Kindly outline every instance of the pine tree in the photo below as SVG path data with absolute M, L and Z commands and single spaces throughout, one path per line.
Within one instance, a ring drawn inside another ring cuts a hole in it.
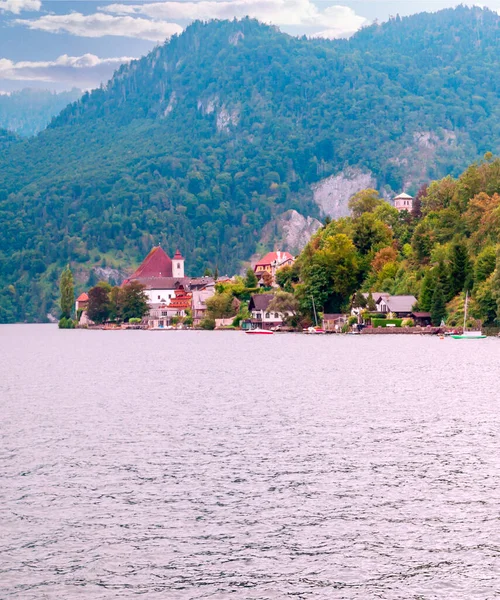
M 433 295 L 434 290 L 436 285 L 436 281 L 431 272 L 428 270 L 422 282 L 418 303 L 419 309 L 424 312 L 429 312 L 431 308 Z
M 68 266 L 62 273 L 60 284 L 60 298 L 61 318 L 68 319 L 71 317 L 75 301 L 73 276 L 68 264 Z
M 433 326 L 439 326 L 441 322 L 446 316 L 446 305 L 442 287 L 440 283 L 437 283 L 433 293 L 431 311 L 431 318 Z
M 376 303 L 375 302 L 371 291 L 370 291 L 368 296 L 367 303 L 367 307 L 368 311 L 373 312 L 375 312 L 377 309 Z
M 464 242 L 457 239 L 452 246 L 450 260 L 450 267 L 449 276 L 451 297 L 452 297 L 465 290 L 465 286 L 468 279 L 471 268 L 468 252 Z
M 450 275 L 448 269 L 443 260 L 440 260 L 435 268 L 434 276 L 435 284 L 439 283 L 441 285 L 445 302 L 445 303 L 452 299 L 455 295 L 453 291 L 452 286 L 450 279 Z

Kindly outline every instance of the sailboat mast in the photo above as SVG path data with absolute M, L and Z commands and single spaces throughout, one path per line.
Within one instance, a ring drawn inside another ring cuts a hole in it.
M 468 292 L 467 290 L 466 294 L 464 310 L 464 320 L 463 333 L 465 333 L 466 329 L 467 314 L 468 304 Z
M 316 312 L 315 303 L 313 295 L 311 295 L 313 307 L 314 314 L 316 327 L 318 327 L 317 313 Z

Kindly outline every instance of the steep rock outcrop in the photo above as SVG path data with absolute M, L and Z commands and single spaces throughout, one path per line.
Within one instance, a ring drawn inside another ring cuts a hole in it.
M 313 196 L 314 200 L 322 211 L 324 215 L 335 219 L 349 215 L 348 202 L 351 196 L 363 189 L 377 187 L 377 183 L 371 172 L 364 172 L 358 169 L 351 168 L 343 171 L 337 175 L 333 175 L 317 183 L 312 186 Z

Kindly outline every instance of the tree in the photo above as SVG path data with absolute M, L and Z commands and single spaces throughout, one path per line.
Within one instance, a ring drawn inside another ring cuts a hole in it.
M 299 270 L 298 263 L 295 263 L 291 266 L 286 266 L 278 269 L 275 275 L 275 280 L 282 290 L 293 293 L 294 289 L 294 284 L 298 283 L 300 279 L 299 274 Z
M 450 257 L 449 277 L 450 285 L 450 290 L 452 297 L 460 292 L 465 291 L 465 285 L 471 271 L 471 267 L 468 252 L 465 243 L 460 239 L 456 239 L 453 243 L 451 250 Z
M 355 295 L 352 304 L 353 308 L 366 308 L 367 304 L 367 300 L 361 291 L 358 290 Z M 372 299 L 373 301 L 373 297 L 372 295 Z
M 377 307 L 371 291 L 370 291 L 368 295 L 366 307 L 368 311 L 372 312 L 376 312 L 377 311 Z
M 436 281 L 431 271 L 427 271 L 422 282 L 418 303 L 419 309 L 424 312 L 429 312 L 431 309 L 434 290 L 436 285 Z
M 482 250 L 477 257 L 474 268 L 474 279 L 477 284 L 486 281 L 493 272 L 494 272 L 496 264 L 496 254 L 495 247 L 491 246 L 488 246 Z
M 267 271 L 264 271 L 262 275 L 262 281 L 264 285 L 264 286 L 269 288 L 272 287 L 273 283 L 273 278 L 271 274 Z
M 368 213 L 374 212 L 376 208 L 384 202 L 380 197 L 376 190 L 369 188 L 368 189 L 362 190 L 353 195 L 348 202 L 348 207 L 355 218 L 360 216 L 365 213 L 370 212 Z
M 422 214 L 422 199 L 426 196 L 428 185 L 424 183 L 419 189 L 414 199 L 412 209 L 412 216 L 416 219 L 421 218 Z
M 73 276 L 68 264 L 62 274 L 60 284 L 60 298 L 61 318 L 70 318 L 74 308 L 75 301 L 74 288 Z
M 104 323 L 108 318 L 110 313 L 109 290 L 104 286 L 99 284 L 89 290 L 88 294 L 89 298 L 87 312 L 89 319 L 97 323 Z
M 441 322 L 445 319 L 446 315 L 446 305 L 442 287 L 441 284 L 437 283 L 433 293 L 431 309 L 431 321 L 434 326 L 439 326 Z
M 207 314 L 207 319 L 212 320 L 223 318 L 228 318 L 234 316 L 237 311 L 233 305 L 233 295 L 227 292 L 217 293 L 206 300 Z
M 281 313 L 283 316 L 285 321 L 287 321 L 298 313 L 299 303 L 293 294 L 279 290 L 274 296 L 268 306 L 268 312 L 274 312 Z
M 500 245 L 497 250 L 496 263 L 496 268 L 492 276 L 491 291 L 492 297 L 496 300 L 497 306 L 497 320 L 500 324 Z
M 138 318 L 142 319 L 149 311 L 148 299 L 144 291 L 144 286 L 137 281 L 132 281 L 121 289 L 118 298 L 118 314 L 121 319 L 126 322 L 132 318 Z
M 246 273 L 245 284 L 246 288 L 256 288 L 258 285 L 258 281 L 254 271 L 252 268 L 249 268 Z

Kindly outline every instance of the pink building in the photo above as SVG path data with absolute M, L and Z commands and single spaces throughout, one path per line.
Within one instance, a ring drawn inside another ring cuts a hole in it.
M 405 211 L 411 212 L 413 207 L 413 197 L 405 193 L 402 193 L 394 198 L 394 207 L 400 212 Z

